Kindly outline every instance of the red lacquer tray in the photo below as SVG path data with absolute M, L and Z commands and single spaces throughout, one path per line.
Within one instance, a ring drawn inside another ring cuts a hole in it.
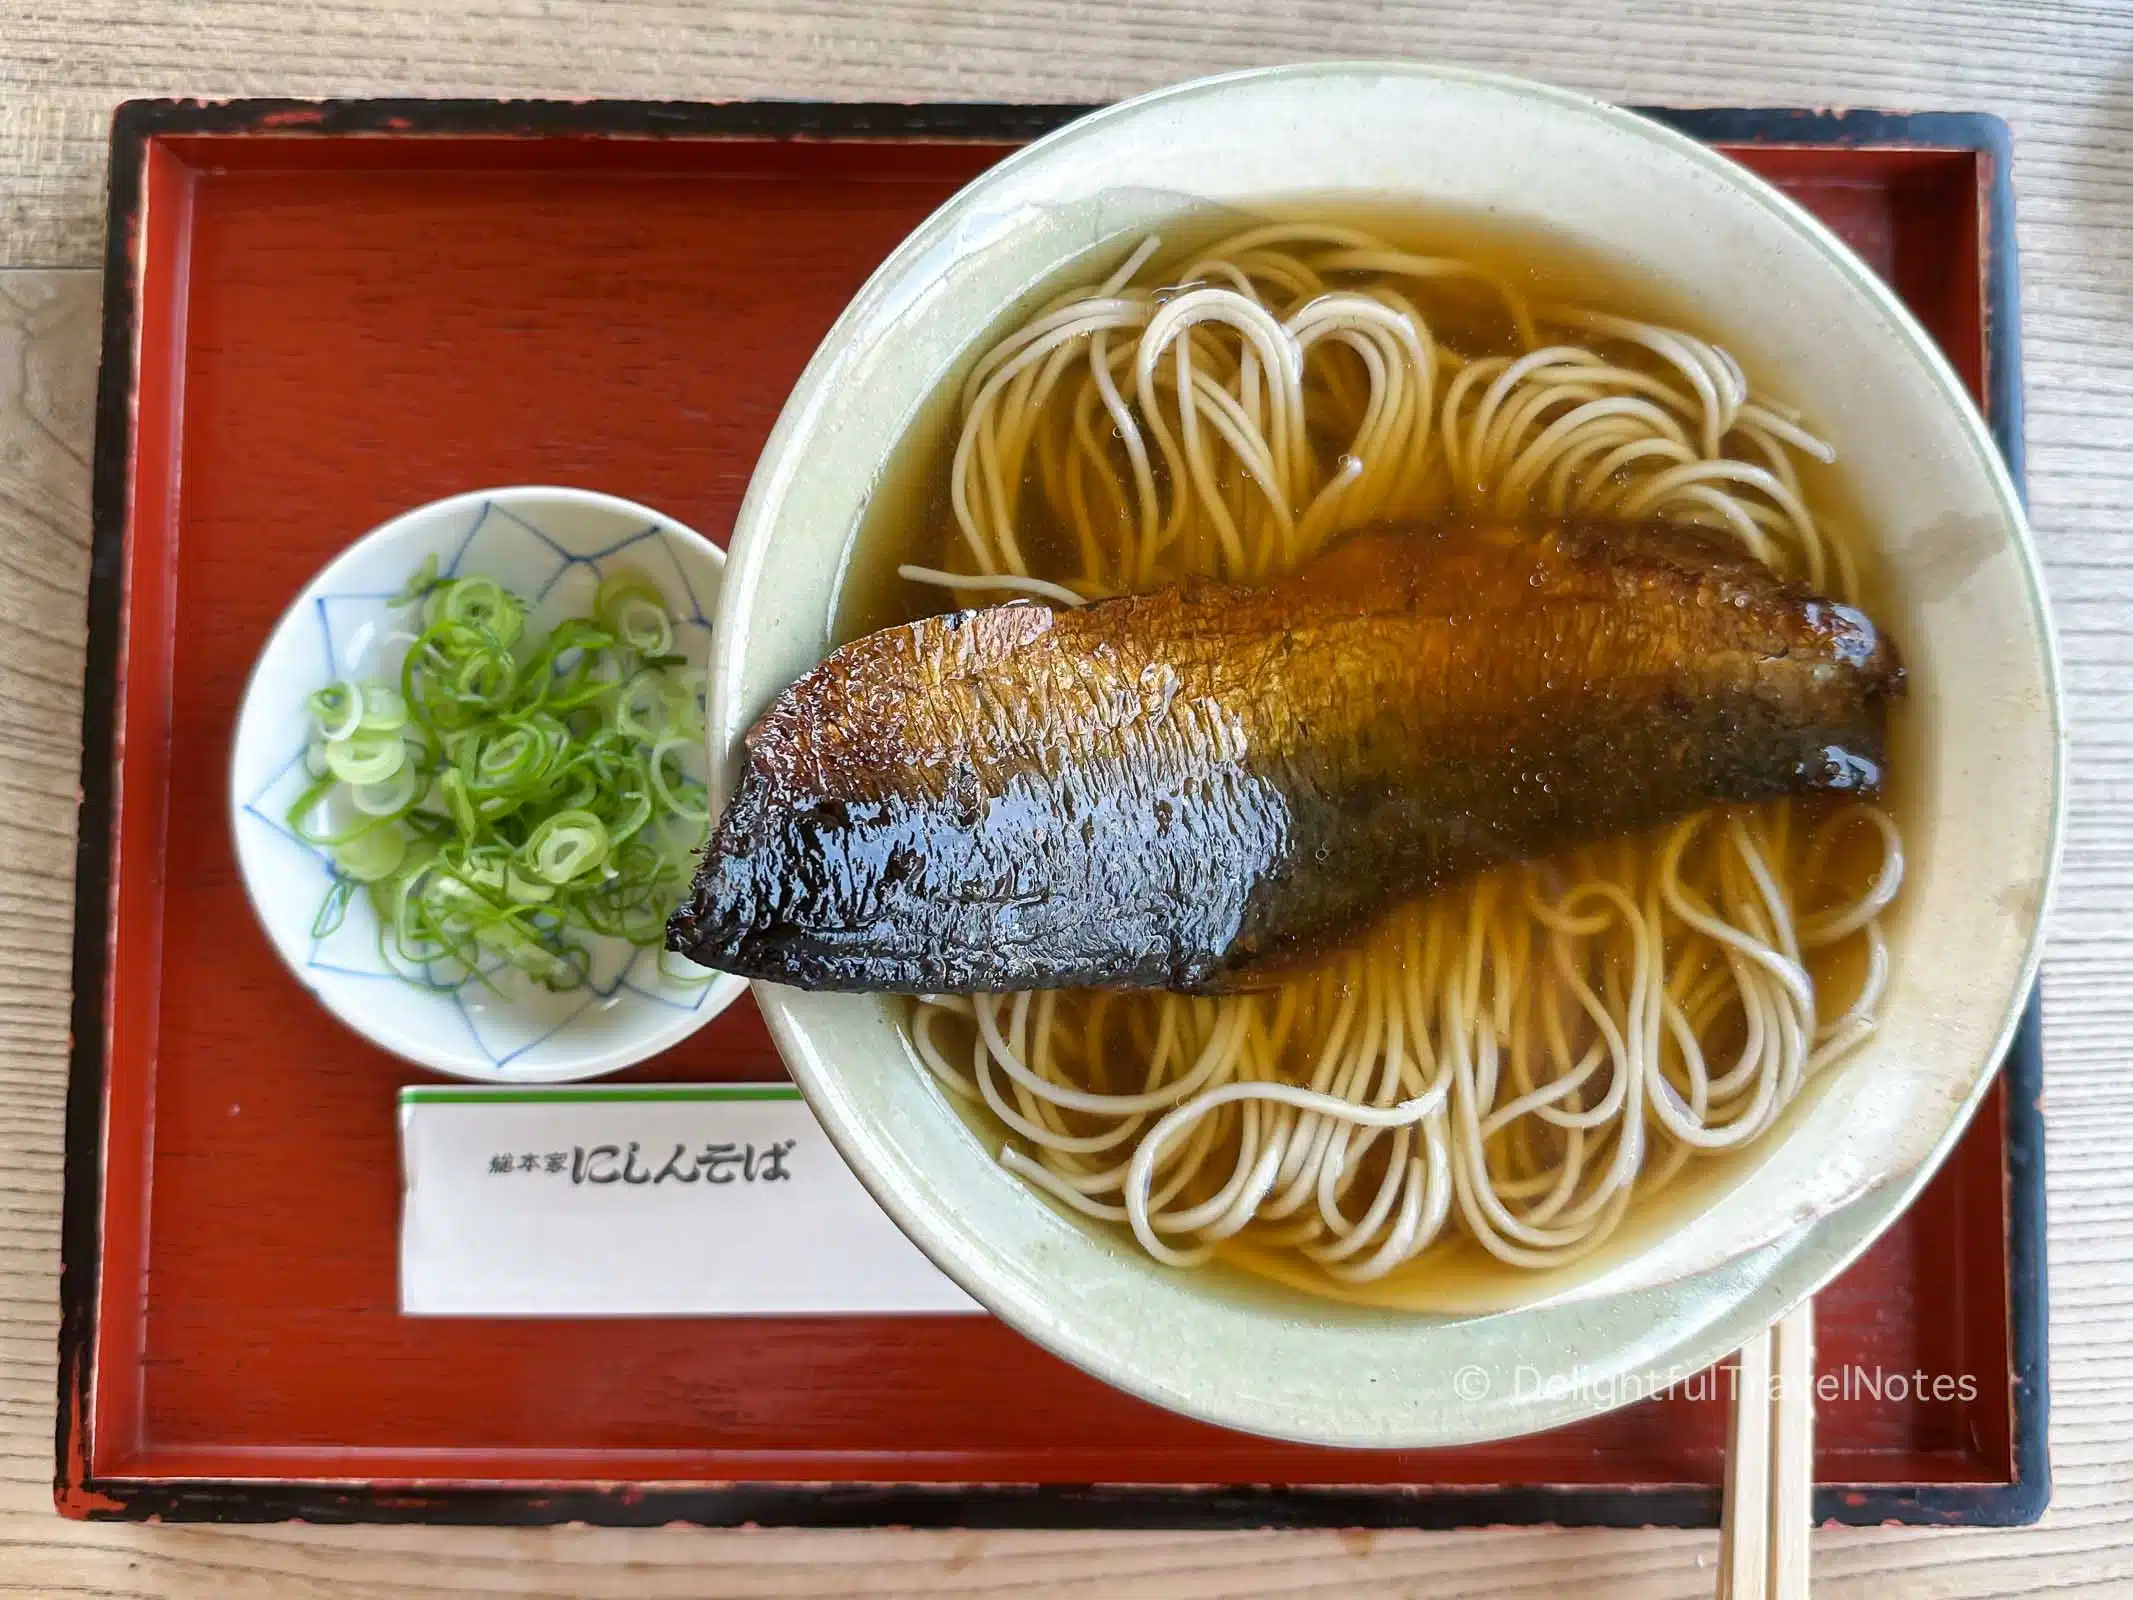
M 572 482 L 645 500 L 722 540 L 786 389 L 845 300 L 901 236 L 961 183 L 1074 108 L 259 102 L 127 105 L 116 122 L 96 511 L 67 1184 L 58 1504 L 74 1516 L 502 1520 L 1431 1525 L 1507 1521 L 1711 1523 L 1721 1476 L 1723 1382 L 1706 1381 L 1552 1434 L 1459 1451 L 1353 1454 L 1238 1437 L 1149 1408 L 1065 1367 L 989 1319 L 411 1321 L 396 1315 L 396 1088 L 415 1074 L 332 1023 L 276 961 L 243 902 L 223 801 L 232 717 L 248 667 L 287 598 L 351 537 L 411 504 L 491 483 Z M 1818 1423 L 1819 1512 L 1843 1520 L 2023 1521 L 2045 1500 L 2041 1184 L 2035 1018 L 1958 1153 L 1906 1217 L 1819 1302 L 1822 1370 L 1854 1375 Z M 1988 408 L 2018 473 L 2020 399 L 2005 129 L 1988 117 L 1659 112 L 1782 183 L 1893 281 Z M 747 1003 L 639 1076 L 691 1080 L 775 1077 L 780 1065 Z

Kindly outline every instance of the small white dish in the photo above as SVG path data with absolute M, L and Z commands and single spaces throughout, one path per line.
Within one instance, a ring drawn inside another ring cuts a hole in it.
M 675 622 L 675 649 L 700 666 L 707 662 L 724 554 L 705 538 L 651 509 L 606 495 L 565 487 L 517 486 L 456 495 L 409 511 L 363 536 L 325 567 L 294 600 L 269 637 L 247 685 L 233 740 L 229 802 L 238 861 L 247 894 L 274 948 L 300 982 L 338 1019 L 385 1050 L 442 1074 L 483 1082 L 557 1083 L 611 1074 L 670 1048 L 705 1024 L 746 989 L 745 981 L 721 974 L 707 983 L 679 984 L 663 974 L 657 951 L 635 949 L 621 939 L 591 939 L 593 968 L 585 986 L 559 995 L 525 984 L 500 997 L 470 985 L 460 990 L 426 990 L 391 971 L 379 949 L 376 919 L 366 895 L 355 894 L 339 927 L 321 938 L 313 930 L 334 874 L 328 852 L 301 839 L 285 825 L 288 810 L 308 783 L 303 757 L 310 725 L 307 697 L 336 677 L 397 671 L 391 599 L 430 556 L 444 575 L 488 576 L 533 604 L 526 631 L 537 638 L 565 617 L 588 614 L 604 569 L 634 567 L 660 584 Z

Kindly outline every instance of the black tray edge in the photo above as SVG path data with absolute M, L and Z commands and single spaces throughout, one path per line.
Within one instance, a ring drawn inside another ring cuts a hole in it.
M 115 695 L 86 694 L 84 707 L 62 1233 L 55 1503 L 64 1514 L 98 1520 L 538 1525 L 551 1524 L 841 1527 L 1230 1529 L 1267 1527 L 1454 1528 L 1487 1526 L 1716 1527 L 1721 1504 L 1716 1490 L 1669 1486 L 1629 1489 L 1539 1485 L 1474 1489 L 965 1485 L 734 1484 L 700 1488 L 450 1487 L 97 1477 L 89 1468 L 102 1183 L 106 942 L 115 775 Z M 86 682 L 117 683 L 137 312 L 134 247 L 149 140 L 164 135 L 285 131 L 292 134 L 420 132 L 600 137 L 708 136 L 1028 140 L 1093 109 L 1061 104 L 434 100 L 129 100 L 115 110 L 111 138 L 104 305 L 94 461 Z M 2041 998 L 2033 991 L 2006 1059 L 2015 1480 L 2007 1484 L 1816 1486 L 1818 1523 L 2015 1526 L 2036 1522 L 2050 1499 Z M 2008 126 L 1990 113 L 1641 107 L 1643 114 L 1702 140 L 1780 145 L 1891 145 L 1975 150 L 1986 157 L 1987 380 L 1991 429 L 2018 489 L 2026 490 L 2018 271 Z

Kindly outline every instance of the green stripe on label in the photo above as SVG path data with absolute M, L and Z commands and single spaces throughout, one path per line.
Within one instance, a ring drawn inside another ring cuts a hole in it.
M 796 1086 L 790 1084 L 678 1085 L 537 1088 L 533 1087 L 461 1088 L 406 1086 L 398 1090 L 400 1103 L 526 1103 L 767 1101 L 792 1101 L 802 1098 Z

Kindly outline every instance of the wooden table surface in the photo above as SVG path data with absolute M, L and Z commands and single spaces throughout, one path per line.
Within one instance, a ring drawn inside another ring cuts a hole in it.
M 1407 56 L 1518 71 L 1627 102 L 1982 109 L 2011 122 L 2016 148 L 2034 526 L 2051 576 L 2075 729 L 2071 834 L 2046 965 L 2054 1503 L 2042 1526 L 2013 1531 L 1832 1530 L 1815 1535 L 1820 1596 L 2133 1594 L 2133 1094 L 2121 1063 L 2133 1008 L 2133 383 L 2133 8 L 2072 0 L 1766 0 L 1673 7 L 1588 0 L 1447 0 L 1438 7 L 1328 0 L 1256 8 L 1187 0 L 1009 0 L 964 8 L 931 0 L 503 1 L 472 7 L 432 0 L 0 0 L 0 976 L 0 1595 L 811 1595 L 1506 1596 L 1574 1589 L 1581 1599 L 1709 1595 L 1717 1543 L 1712 1533 L 1497 1530 L 1457 1534 L 1019 1534 L 149 1527 L 62 1522 L 51 1509 L 54 1352 L 74 820 L 106 121 L 113 103 L 135 95 L 538 94 L 561 96 L 1097 100 L 1220 69 L 1313 56 Z

